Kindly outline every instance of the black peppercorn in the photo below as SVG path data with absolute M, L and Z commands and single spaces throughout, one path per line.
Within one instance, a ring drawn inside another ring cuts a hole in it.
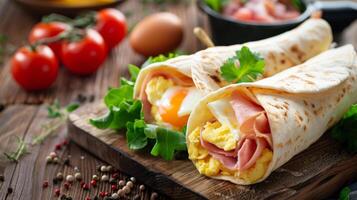
M 62 194 L 60 198 L 60 200 L 67 200 L 67 196 L 64 194 Z
M 57 177 L 53 178 L 53 184 L 55 185 L 59 183 L 57 182 L 59 182 L 57 178 L 55 178 Z
M 4 182 L 5 178 L 4 179 L 4 175 L 0 175 L 0 182 Z
M 72 197 L 68 196 L 66 200 L 72 200 Z
M 10 194 L 13 192 L 13 188 L 9 187 L 8 188 L 7 193 Z
M 65 165 L 69 165 L 70 163 L 70 162 L 69 158 L 65 158 L 67 159 L 64 159 L 64 163 Z

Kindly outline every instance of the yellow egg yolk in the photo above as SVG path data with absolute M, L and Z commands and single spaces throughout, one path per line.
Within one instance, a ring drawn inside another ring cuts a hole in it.
M 207 123 L 204 127 L 204 129 L 202 132 L 202 138 L 206 141 L 226 151 L 230 151 L 235 149 L 237 145 L 237 141 L 234 136 L 231 132 L 228 126 L 222 125 L 218 122 L 217 121 L 212 123 L 208 122 Z
M 202 147 L 200 141 L 200 127 L 197 127 L 194 131 L 189 134 L 188 139 L 188 147 L 189 159 L 193 160 L 196 167 L 201 174 L 208 176 L 230 176 L 244 180 L 248 183 L 253 183 L 263 177 L 272 159 L 273 154 L 271 150 L 267 148 L 264 149 L 261 156 L 259 157 L 254 165 L 248 169 L 242 171 L 236 170 L 233 171 L 226 168 L 217 160 L 210 155 L 207 150 Z M 206 130 L 207 126 L 210 133 L 214 129 L 221 129 L 222 127 L 219 122 L 207 122 L 204 127 Z M 225 146 L 222 141 L 217 144 Z M 206 134 L 209 135 L 216 135 L 211 133 Z M 218 137 L 222 137 L 219 134 Z M 202 133 L 204 134 L 205 129 Z
M 148 100 L 152 105 L 151 109 L 151 113 L 154 117 L 155 121 L 159 124 L 163 124 L 164 123 L 172 125 L 175 129 L 182 129 L 187 123 L 189 115 L 182 116 L 178 116 L 178 112 L 184 99 L 188 93 L 188 89 L 183 87 L 176 89 L 168 96 L 168 99 L 163 99 L 165 92 L 170 88 L 175 86 L 172 80 L 163 78 L 165 77 L 158 76 L 151 79 L 148 83 L 145 90 Z

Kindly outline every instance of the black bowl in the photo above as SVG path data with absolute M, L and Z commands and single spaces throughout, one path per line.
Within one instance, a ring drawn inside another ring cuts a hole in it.
M 282 33 L 294 28 L 309 18 L 314 11 L 321 10 L 323 11 L 323 18 L 326 18 L 332 26 L 334 31 L 340 31 L 353 21 L 357 19 L 357 3 L 347 1 L 333 2 L 318 2 L 307 4 L 305 11 L 296 19 L 279 22 L 272 24 L 265 24 L 250 22 L 245 22 L 236 20 L 222 15 L 213 10 L 203 2 L 205 0 L 198 0 L 197 3 L 199 8 L 208 15 L 211 28 L 212 37 L 215 44 L 218 45 L 228 45 L 258 40 L 274 36 Z

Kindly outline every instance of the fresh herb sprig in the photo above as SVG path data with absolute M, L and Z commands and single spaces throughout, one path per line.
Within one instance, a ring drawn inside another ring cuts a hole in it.
M 304 12 L 306 10 L 306 6 L 305 6 L 304 2 L 303 2 L 300 0 L 291 0 L 291 3 L 294 8 L 300 12 Z
M 60 127 L 65 123 L 68 117 L 68 115 L 79 107 L 79 104 L 75 103 L 72 103 L 62 108 L 61 108 L 58 100 L 56 99 L 53 104 L 47 107 L 48 114 L 48 118 L 49 118 L 53 119 L 47 123 L 42 125 L 41 134 L 33 138 L 32 143 L 32 145 L 40 144 L 47 138 L 51 135 Z
M 131 76 L 130 80 L 121 77 L 121 86 L 117 88 L 111 88 L 109 90 L 104 98 L 104 102 L 108 110 L 106 114 L 98 118 L 92 119 L 89 120 L 90 124 L 100 129 L 112 129 L 117 131 L 119 130 L 126 129 L 126 138 L 128 147 L 133 150 L 138 150 L 143 149 L 149 146 L 151 147 L 151 155 L 156 156 L 160 156 L 166 160 L 172 160 L 176 152 L 186 150 L 185 137 L 184 133 L 152 124 L 148 124 L 144 121 L 144 117 L 142 109 L 142 102 L 139 100 L 133 99 L 134 85 L 140 70 L 136 65 L 129 65 L 128 68 Z M 152 57 L 144 63 L 149 64 L 157 62 L 161 62 L 179 55 L 180 54 L 170 54 L 166 56 L 161 55 L 157 57 Z
M 17 147 L 15 151 L 7 153 L 8 152 L 4 152 L 4 154 L 8 160 L 12 161 L 13 162 L 18 162 L 21 156 L 27 153 L 28 153 L 27 147 L 27 143 L 22 139 L 18 137 L 16 137 L 17 141 Z
M 339 200 L 350 200 L 349 195 L 351 193 L 351 189 L 348 187 L 344 187 L 340 192 L 339 196 Z
M 234 57 L 228 59 L 220 68 L 221 72 L 221 76 L 227 81 L 231 83 L 250 82 L 255 81 L 258 77 L 262 75 L 264 71 L 265 63 L 264 59 L 260 57 L 256 54 L 250 51 L 249 47 L 243 46 L 241 49 L 237 51 Z M 237 66 L 237 62 L 239 62 L 239 66 Z
M 226 3 L 229 1 L 227 0 L 204 0 L 205 4 L 209 6 L 209 7 L 217 12 L 221 12 L 221 11 Z
M 357 125 L 356 127 L 357 119 L 357 104 L 353 104 L 345 114 L 341 120 L 331 129 L 331 136 L 335 139 L 343 144 L 348 150 L 349 151 L 353 153 L 357 153 Z

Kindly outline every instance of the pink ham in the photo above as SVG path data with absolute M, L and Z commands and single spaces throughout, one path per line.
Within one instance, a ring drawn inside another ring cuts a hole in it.
M 140 89 L 139 99 L 142 101 L 143 107 L 144 117 L 147 122 L 152 122 L 153 120 L 153 118 L 151 114 L 151 105 L 147 98 L 147 95 L 145 91 L 147 85 L 150 80 L 155 77 L 160 76 L 165 77 L 163 78 L 171 79 L 175 84 L 183 86 L 192 86 L 192 81 L 183 80 L 180 78 L 176 76 L 171 73 L 173 71 L 167 70 L 165 71 L 163 70 L 159 71 L 153 71 L 151 72 L 145 77 Z M 174 73 L 178 73 L 180 72 L 176 72 Z
M 261 156 L 262 152 L 267 146 L 272 147 L 272 142 L 269 124 L 267 117 L 263 108 L 250 100 L 246 96 L 241 94 L 238 92 L 234 92 L 232 95 L 232 101 L 230 102 L 235 113 L 237 120 L 240 125 L 241 138 L 238 142 L 236 150 L 227 152 L 208 142 L 202 139 L 202 129 L 201 132 L 201 136 L 200 138 L 201 144 L 209 153 L 213 157 L 218 160 L 228 169 L 233 170 L 237 169 L 240 170 L 244 170 L 248 169 L 254 165 L 259 157 Z

